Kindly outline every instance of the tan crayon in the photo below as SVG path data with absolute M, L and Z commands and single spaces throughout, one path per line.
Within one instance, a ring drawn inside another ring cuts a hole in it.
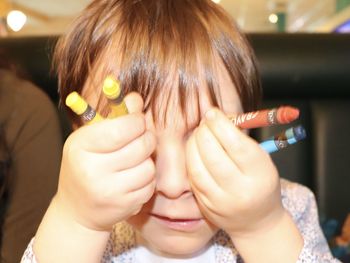
M 299 117 L 299 109 L 289 106 L 282 106 L 278 108 L 268 109 L 253 112 L 245 113 L 239 115 L 235 117 L 230 118 L 233 124 L 243 129 L 248 129 L 264 127 L 273 125 L 282 124 L 287 124 L 295 120 Z

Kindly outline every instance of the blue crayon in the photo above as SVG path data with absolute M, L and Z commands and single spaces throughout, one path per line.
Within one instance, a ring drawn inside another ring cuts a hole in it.
M 290 128 L 281 133 L 274 136 L 261 143 L 260 144 L 260 145 L 263 149 L 269 153 L 275 152 L 281 149 L 285 148 L 289 145 L 294 144 L 299 141 L 305 138 L 306 138 L 306 132 L 303 126 L 299 125 L 300 126 L 292 127 Z

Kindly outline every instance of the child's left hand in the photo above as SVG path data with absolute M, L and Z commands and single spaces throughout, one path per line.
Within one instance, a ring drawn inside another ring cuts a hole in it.
M 193 133 L 187 142 L 186 161 L 192 189 L 203 214 L 211 223 L 224 230 L 231 236 L 248 235 L 256 233 L 276 223 L 285 211 L 281 203 L 279 175 L 268 153 L 263 150 L 256 142 L 241 131 L 218 109 L 211 109 L 199 126 Z

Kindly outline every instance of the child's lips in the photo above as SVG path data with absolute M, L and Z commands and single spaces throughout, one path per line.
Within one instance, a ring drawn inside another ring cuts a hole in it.
M 174 221 L 189 221 L 200 220 L 203 218 L 199 217 L 187 217 L 173 216 L 169 216 L 161 215 L 153 213 L 151 213 L 151 215 L 165 220 Z
M 171 229 L 179 231 L 190 232 L 194 231 L 202 225 L 204 221 L 202 218 L 190 218 L 170 217 L 151 213 L 150 215 L 158 222 L 164 226 Z

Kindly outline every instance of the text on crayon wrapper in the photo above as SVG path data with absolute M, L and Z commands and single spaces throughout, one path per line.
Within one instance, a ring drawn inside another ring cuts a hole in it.
M 87 121 L 91 121 L 96 115 L 96 113 L 89 105 L 83 115 L 84 120 Z
M 251 113 L 244 114 L 240 116 L 237 116 L 237 118 L 233 118 L 232 120 L 233 124 L 237 126 L 247 120 L 250 120 L 255 118 L 259 113 L 260 112 L 249 112 Z

